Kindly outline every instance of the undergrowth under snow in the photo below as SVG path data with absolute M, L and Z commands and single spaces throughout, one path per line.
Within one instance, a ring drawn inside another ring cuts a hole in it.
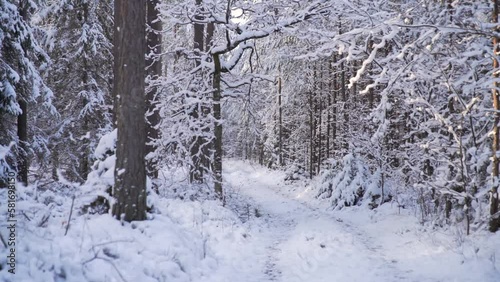
M 286 174 L 241 161 L 227 160 L 224 171 L 227 200 L 227 207 L 209 198 L 191 201 L 195 196 L 185 194 L 185 186 L 164 180 L 160 189 L 160 197 L 150 193 L 149 202 L 153 208 L 146 221 L 129 223 L 120 222 L 107 214 L 87 214 L 79 212 L 89 199 L 88 188 L 83 196 L 76 198 L 67 235 L 65 235 L 75 187 L 64 186 L 37 192 L 34 186 L 24 187 L 18 185 L 16 254 L 17 262 L 15 276 L 7 272 L 6 248 L 0 247 L 0 281 L 31 281 L 35 282 L 66 281 L 154 281 L 193 282 L 328 281 L 461 281 L 497 282 L 500 275 L 500 246 L 500 235 L 478 230 L 468 237 L 460 227 L 435 229 L 420 225 L 412 209 L 401 209 L 389 202 L 372 211 L 364 206 L 332 211 L 328 201 L 316 199 L 318 187 L 303 180 L 285 183 Z M 184 200 L 167 198 L 174 188 L 184 196 Z M 6 204 L 0 203 L 1 218 L 6 215 Z M 0 233 L 6 234 L 6 224 L 3 219 L 0 224 Z M 6 199 L 6 189 L 0 189 L 0 199 Z

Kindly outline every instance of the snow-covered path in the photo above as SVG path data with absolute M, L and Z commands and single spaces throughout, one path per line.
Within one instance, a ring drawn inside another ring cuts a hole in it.
M 382 281 L 386 282 L 395 281 L 495 281 L 491 273 L 484 273 L 483 279 L 475 275 L 469 275 L 470 279 L 459 269 L 445 269 L 449 266 L 453 267 L 454 258 L 443 256 L 435 255 L 430 249 L 436 246 L 426 245 L 414 238 L 411 234 L 403 239 L 393 239 L 382 223 L 379 237 L 368 229 L 360 227 L 348 218 L 335 215 L 322 209 L 310 206 L 311 202 L 303 201 L 283 193 L 282 174 L 244 163 L 229 161 L 225 171 L 225 178 L 232 187 L 237 187 L 237 192 L 246 199 L 257 216 L 250 221 L 258 250 L 259 256 L 253 261 L 262 265 L 262 276 L 256 275 L 256 281 L 281 281 L 285 282 L 304 281 L 310 282 L 331 281 L 367 281 L 371 282 Z M 425 265 L 437 263 L 441 259 L 452 259 L 441 265 Z M 407 250 L 394 251 L 398 246 L 407 245 Z M 416 247 L 423 249 L 417 255 L 412 253 Z M 394 244 L 386 248 L 385 243 Z
M 277 192 L 278 181 L 260 173 L 256 170 L 252 171 L 251 166 L 238 166 L 234 164 L 226 175 L 232 185 L 241 187 L 240 193 L 246 196 L 257 205 L 257 212 L 263 215 L 255 221 L 263 221 L 260 234 L 267 252 L 265 258 L 264 271 L 269 281 L 399 281 L 403 280 L 410 281 L 400 270 L 378 253 L 375 247 L 367 246 L 367 241 L 362 239 L 363 234 L 354 234 L 341 223 L 331 216 L 309 207 L 295 199 L 291 199 Z

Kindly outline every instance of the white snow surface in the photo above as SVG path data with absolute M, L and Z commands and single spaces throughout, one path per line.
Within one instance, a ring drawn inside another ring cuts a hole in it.
M 70 199 L 50 191 L 34 193 L 33 187 L 18 187 L 16 254 L 16 275 L 8 274 L 5 263 L 7 252 L 0 243 L 0 281 L 141 281 L 245 282 L 278 281 L 288 282 L 351 281 L 385 282 L 396 281 L 471 281 L 500 282 L 500 264 L 496 259 L 500 254 L 500 235 L 479 231 L 467 237 L 460 228 L 432 231 L 419 225 L 411 210 L 400 210 L 388 203 L 375 210 L 357 207 L 334 211 L 328 209 L 327 201 L 317 201 L 314 196 L 316 191 L 304 182 L 284 184 L 285 172 L 271 170 L 242 161 L 226 160 L 224 170 L 225 186 L 228 191 L 228 207 L 239 206 L 234 211 L 223 207 L 216 201 L 194 202 L 151 197 L 155 207 L 148 220 L 140 222 L 122 223 L 108 215 L 93 215 L 74 213 L 68 234 L 64 236 L 71 204 Z M 0 205 L 0 232 L 6 239 L 6 206 L 3 201 Z M 0 189 L 0 199 L 6 199 L 5 189 Z M 75 212 L 80 204 L 78 199 L 75 203 Z
M 394 281 L 492 281 L 500 281 L 500 264 L 495 258 L 500 256 L 500 234 L 491 234 L 487 232 L 479 232 L 466 237 L 463 229 L 431 232 L 420 226 L 412 211 L 399 209 L 387 203 L 376 210 L 370 210 L 365 207 L 353 207 L 338 211 L 332 211 L 323 203 L 315 199 L 316 190 L 305 184 L 284 185 L 282 172 L 269 170 L 238 161 L 228 161 L 226 165 L 226 180 L 259 206 L 259 211 L 265 215 L 256 224 L 261 226 L 259 236 L 263 245 L 268 249 L 266 256 L 260 259 L 266 261 L 265 271 L 270 273 L 268 279 L 259 281 L 379 281 L 383 282 Z

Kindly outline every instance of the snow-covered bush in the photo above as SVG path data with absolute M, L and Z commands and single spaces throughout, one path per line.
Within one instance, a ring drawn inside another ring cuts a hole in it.
M 7 158 L 11 152 L 10 150 L 14 143 L 13 142 L 8 146 L 6 146 L 0 145 L 0 183 L 1 185 L 3 180 L 7 177 L 6 172 L 10 170 L 10 168 L 7 162 Z
M 114 201 L 112 195 L 112 191 L 114 184 L 114 174 L 116 158 L 116 151 L 117 129 L 116 129 L 104 135 L 100 140 L 94 152 L 94 157 L 96 160 L 93 165 L 85 183 L 79 187 L 81 192 L 79 196 L 82 203 L 83 212 L 96 213 L 106 213 Z M 153 210 L 154 204 L 157 199 L 157 194 L 152 188 L 152 181 L 148 176 L 147 181 L 147 196 L 148 207 Z
M 293 164 L 287 169 L 286 174 L 285 181 L 293 182 L 294 181 L 307 179 L 309 176 L 308 172 L 307 172 L 305 167 L 302 166 L 297 164 Z
M 115 129 L 102 137 L 99 142 L 95 150 L 94 155 L 96 160 L 93 165 L 85 183 L 82 188 L 84 194 L 88 199 L 88 205 L 84 207 L 84 212 L 97 213 L 105 213 L 109 208 L 109 203 L 112 202 L 111 196 L 112 188 L 114 184 L 114 171 L 116 159 L 116 151 L 117 129 Z
M 366 163 L 358 153 L 349 153 L 343 158 L 341 162 L 332 161 L 332 169 L 326 170 L 321 176 L 320 187 L 317 198 L 330 199 L 333 209 L 340 209 L 351 206 L 360 205 L 364 201 L 368 204 L 373 204 L 373 202 L 381 196 L 381 192 L 377 176 L 377 172 L 375 175 L 371 173 Z
M 87 178 L 86 185 L 108 188 L 114 184 L 114 178 L 113 173 L 116 157 L 115 152 L 116 148 L 117 132 L 117 128 L 102 137 L 99 142 L 95 150 L 94 155 L 96 160 L 92 166 L 92 170 L 89 174 Z
M 160 187 L 160 195 L 172 199 L 177 199 L 189 201 L 197 201 L 212 200 L 217 198 L 217 196 L 212 188 L 213 183 L 210 179 L 205 183 L 198 184 L 188 183 L 185 177 L 183 180 L 179 179 L 169 180 L 163 179 L 163 183 Z M 166 185 L 165 183 L 170 183 Z

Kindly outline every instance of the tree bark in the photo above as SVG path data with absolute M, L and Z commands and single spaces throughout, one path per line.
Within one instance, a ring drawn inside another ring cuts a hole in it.
M 214 133 L 214 158 L 213 171 L 215 179 L 214 184 L 214 189 L 219 199 L 223 200 L 222 179 L 222 135 L 221 110 L 221 66 L 220 59 L 218 54 L 214 54 L 213 57 L 214 64 L 213 85 L 214 89 L 213 94 L 213 115 L 215 120 Z
M 90 146 L 90 136 L 87 136 L 87 132 L 91 132 L 89 124 L 89 112 L 82 117 L 82 125 L 80 129 L 80 134 L 85 137 L 81 141 L 80 146 L 81 150 L 79 158 L 79 165 L 77 178 L 79 178 L 78 180 L 84 183 L 87 177 L 89 170 L 89 157 L 91 153 Z M 88 93 L 92 91 L 92 90 L 89 84 L 89 78 L 88 73 L 89 69 L 88 62 L 85 57 L 83 60 L 82 82 L 84 89 Z M 84 22 L 87 22 L 89 8 L 87 3 L 83 3 L 83 12 Z M 81 103 L 83 108 L 89 103 L 88 98 L 82 97 Z M 85 44 L 84 47 L 88 52 L 91 47 L 89 44 Z
M 51 171 L 52 179 L 55 181 L 59 181 L 59 176 L 58 178 L 57 170 L 59 167 L 59 155 L 58 148 L 57 146 L 53 146 L 51 152 L 51 156 L 50 154 L 52 165 Z
M 318 114 L 319 110 L 318 99 L 319 94 L 318 91 L 318 82 L 316 78 L 317 76 L 317 62 L 315 62 L 313 66 L 313 90 L 311 100 L 311 106 L 313 110 L 312 119 L 312 132 L 313 144 L 312 153 L 313 151 L 312 158 L 312 164 L 313 162 L 312 170 L 316 175 L 318 169 L 319 169 L 317 165 L 319 153 L 320 146 L 319 145 L 319 138 L 316 138 L 318 131 Z
M 310 128 L 309 136 L 310 134 L 309 147 L 309 167 L 310 179 L 312 179 L 314 171 L 314 126 L 313 105 L 313 95 L 311 90 L 308 94 L 309 96 L 309 118 Z
M 27 119 L 28 115 L 27 110 L 28 106 L 26 100 L 22 99 L 17 100 L 22 113 L 17 116 L 17 123 L 18 145 L 19 149 L 17 169 L 18 169 L 18 180 L 26 186 L 28 185 L 29 157 L 28 159 L 28 124 Z M 28 1 L 20 1 L 19 6 L 19 12 L 21 17 L 28 23 L 30 19 L 29 10 L 29 5 Z M 20 89 L 24 92 L 22 96 L 28 96 L 27 87 L 21 87 Z
M 331 116 L 332 108 L 332 94 L 333 96 L 332 80 L 329 80 L 328 84 L 327 101 L 327 119 L 326 126 L 327 124 L 326 133 L 326 159 L 329 160 L 330 158 L 330 136 L 331 130 L 332 114 Z M 328 59 L 328 75 L 332 75 L 333 69 L 332 62 Z
M 278 84 L 278 101 L 279 121 L 279 166 L 283 166 L 284 165 L 283 158 L 283 126 L 282 121 L 283 123 L 282 114 L 282 88 L 281 71 L 281 67 L 279 71 Z
M 499 165 L 498 152 L 500 148 L 500 134 L 498 125 L 500 121 L 500 103 L 498 87 L 500 86 L 497 81 L 500 76 L 499 73 L 499 62 L 497 57 L 500 53 L 499 38 L 495 37 L 493 39 L 493 76 L 494 82 L 492 92 L 493 107 L 495 111 L 493 129 L 493 133 L 492 150 L 493 154 L 492 159 L 492 172 L 493 184 L 490 193 L 490 214 L 491 218 L 489 224 L 489 228 L 491 232 L 496 232 L 500 227 L 500 216 L 498 216 L 499 208 L 499 195 L 498 191 L 499 179 Z M 492 23 L 498 23 L 498 1 L 494 0 L 493 0 Z
M 22 112 L 17 118 L 17 127 L 19 147 L 20 151 L 18 155 L 19 160 L 18 161 L 18 177 L 20 182 L 27 186 L 28 184 L 28 176 L 29 164 L 27 148 L 28 141 L 27 124 L 27 102 L 23 100 L 19 100 L 18 102 Z
M 201 158 L 202 172 L 212 171 L 211 156 L 213 149 L 213 145 L 214 147 L 213 141 L 208 141 L 203 138 L 201 144 L 205 143 L 201 149 Z M 205 50 L 208 53 L 212 47 L 213 41 L 213 37 L 215 29 L 215 23 L 208 23 L 206 27 Z M 203 118 L 207 118 L 210 115 L 211 109 L 210 105 L 203 105 L 202 110 Z M 205 126 L 204 131 L 206 135 L 210 135 L 210 128 Z
M 341 92 L 343 104 L 343 110 L 344 122 L 343 131 L 344 137 L 342 141 L 343 149 L 347 150 L 349 146 L 347 139 L 348 127 L 349 119 L 347 101 L 346 77 L 346 74 L 345 65 L 343 61 L 340 66 L 341 70 Z
M 332 136 L 331 140 L 332 146 L 332 151 L 335 152 L 335 147 L 336 149 L 335 143 L 337 135 L 337 119 L 338 121 L 337 114 L 337 104 L 338 84 L 338 77 L 336 69 L 334 67 L 333 82 L 333 90 L 332 113 Z M 333 63 L 337 63 L 337 58 L 335 54 L 333 58 Z
M 317 88 L 316 94 L 318 98 L 315 100 L 317 100 L 318 118 L 318 138 L 317 145 L 318 143 L 317 150 L 318 154 L 317 155 L 317 165 L 316 169 L 318 174 L 320 173 L 322 160 L 322 148 L 323 150 L 322 143 L 322 125 L 323 121 L 322 119 L 323 105 L 322 107 L 323 102 L 322 98 L 323 92 L 323 70 L 322 65 L 319 69 L 319 74 L 315 75 L 316 78 L 319 78 L 319 82 L 316 83 L 316 90 Z
M 208 23 L 207 25 L 206 32 L 207 36 L 206 37 L 206 43 L 205 50 L 206 52 L 210 51 L 211 48 L 213 43 L 213 37 L 215 30 L 215 24 L 213 23 Z
M 194 136 L 192 140 L 190 151 L 191 157 L 192 167 L 190 171 L 190 183 L 203 183 L 203 178 L 202 155 L 201 148 L 204 142 L 203 138 L 199 136 Z M 193 39 L 194 47 L 195 54 L 201 55 L 201 54 L 204 49 L 204 24 L 194 22 L 194 35 Z M 190 114 L 193 119 L 196 120 L 200 119 L 200 115 L 202 115 L 202 105 L 199 103 Z M 197 14 L 195 17 L 196 20 L 201 20 L 204 18 L 200 15 L 201 13 L 201 8 L 202 0 L 195 0 L 195 4 L 197 9 Z M 200 80 L 197 87 L 201 87 L 199 86 L 202 85 L 201 80 L 202 79 L 201 70 L 199 70 L 199 75 L 198 79 Z M 195 59 L 195 66 L 199 67 L 201 63 L 199 59 Z
M 145 156 L 146 131 L 145 112 L 146 107 L 145 100 L 145 65 L 146 31 L 145 27 L 146 15 L 146 6 L 143 1 L 135 0 L 115 0 L 114 53 L 114 85 L 113 92 L 118 101 L 115 107 L 117 117 L 118 131 L 115 173 L 115 185 L 112 193 L 117 202 L 113 205 L 112 212 L 113 216 L 126 221 L 141 220 L 146 219 L 146 179 Z
M 162 75 L 162 64 L 161 59 L 157 56 L 161 54 L 162 46 L 162 37 L 161 33 L 162 29 L 162 24 L 159 18 L 159 11 L 156 7 L 162 2 L 159 0 L 147 0 L 147 24 L 149 28 L 147 35 L 147 45 L 148 43 L 147 53 L 153 53 L 147 57 L 146 66 L 148 67 L 147 74 L 151 80 L 158 78 Z M 156 97 L 158 91 L 158 87 L 151 87 L 146 94 L 147 126 L 147 135 L 146 154 L 151 154 L 155 152 L 156 146 L 152 143 L 159 138 L 159 132 L 157 127 L 160 121 L 160 116 L 158 110 L 155 109 L 157 100 Z M 157 162 L 153 159 L 149 159 L 147 162 L 147 172 L 148 176 L 154 179 L 158 177 Z

